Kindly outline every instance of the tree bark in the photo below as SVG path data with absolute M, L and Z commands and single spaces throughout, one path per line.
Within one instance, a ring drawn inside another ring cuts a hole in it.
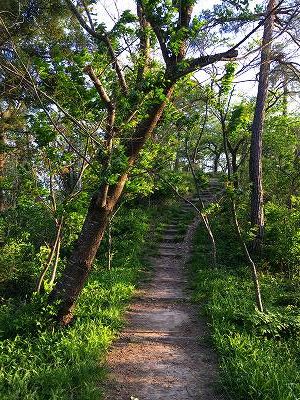
M 102 239 L 106 228 L 111 210 L 106 207 L 100 207 L 98 203 L 98 196 L 94 195 L 92 199 L 80 234 L 75 244 L 67 266 L 63 273 L 61 278 L 50 295 L 50 302 L 59 301 L 59 308 L 57 318 L 62 325 L 66 325 L 72 321 L 72 312 L 76 301 L 81 291 L 91 269 L 93 261 Z
M 264 225 L 263 202 L 262 166 L 262 141 L 263 127 L 265 116 L 266 103 L 269 80 L 270 66 L 270 58 L 272 37 L 275 15 L 272 11 L 276 5 L 276 0 L 269 0 L 266 12 L 269 17 L 265 20 L 262 44 L 258 91 L 256 101 L 252 130 L 249 165 L 249 173 L 251 188 L 251 211 L 250 218 L 252 227 L 256 227 L 257 229 L 255 238 L 252 245 L 252 250 L 254 254 L 258 255 L 260 252 L 263 236 Z

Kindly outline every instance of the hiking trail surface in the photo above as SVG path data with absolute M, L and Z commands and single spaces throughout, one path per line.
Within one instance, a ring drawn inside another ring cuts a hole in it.
M 111 400 L 172 400 L 223 400 L 222 396 L 217 393 L 217 361 L 216 356 L 205 340 L 209 333 L 205 321 L 199 317 L 199 309 L 190 303 L 190 294 L 187 288 L 186 263 L 190 255 L 193 233 L 198 223 L 198 217 L 190 225 L 182 241 L 178 241 L 177 221 L 173 221 L 165 230 L 162 242 L 160 243 L 158 256 L 152 259 L 153 272 L 151 281 L 146 283 L 139 291 L 137 297 L 126 313 L 127 326 L 114 345 L 108 356 L 109 379 L 105 389 L 105 400 Z M 183 205 L 182 213 L 189 212 L 189 205 Z

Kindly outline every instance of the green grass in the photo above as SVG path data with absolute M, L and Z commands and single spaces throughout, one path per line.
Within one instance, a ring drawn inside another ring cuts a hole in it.
M 107 270 L 103 256 L 96 262 L 93 271 L 80 297 L 76 310 L 74 322 L 70 327 L 62 329 L 52 324 L 50 319 L 51 309 L 43 296 L 36 296 L 30 300 L 9 299 L 0 308 L 1 341 L 0 372 L 0 398 L 4 400 L 55 399 L 82 399 L 91 400 L 100 398 L 105 377 L 105 354 L 122 327 L 124 310 L 132 297 L 136 286 L 147 266 L 144 256 L 147 248 L 147 236 L 151 234 L 151 242 L 153 247 L 158 236 L 154 229 L 152 221 L 155 217 L 160 225 L 161 218 L 155 208 L 127 210 L 115 227 L 114 257 L 111 270 Z
M 1 347 L 0 364 L 0 398 L 4 400 L 63 400 L 76 399 L 87 400 L 100 399 L 104 382 L 106 377 L 105 357 L 109 348 L 123 326 L 123 316 L 128 303 L 131 299 L 140 280 L 149 278 L 149 274 L 144 272 L 151 270 L 145 256 L 156 254 L 157 245 L 167 225 L 177 219 L 182 219 L 181 207 L 175 200 L 171 200 L 164 205 L 129 209 L 120 214 L 113 228 L 113 257 L 111 271 L 106 268 L 106 251 L 104 245 L 99 253 L 91 275 L 81 295 L 76 309 L 74 321 L 68 328 L 63 329 L 54 325 L 51 319 L 52 308 L 47 305 L 47 298 L 43 296 L 35 296 L 31 299 L 10 298 L 0 306 Z M 192 213 L 181 225 L 182 230 L 192 217 Z
M 209 318 L 213 343 L 219 355 L 220 365 L 220 381 L 228 399 L 241 400 L 293 400 L 300 399 L 300 344 L 299 279 L 289 280 L 281 275 L 273 275 L 269 273 L 260 274 L 262 293 L 267 313 L 261 314 L 255 309 L 253 288 L 248 267 L 244 265 L 243 259 L 236 243 L 233 231 L 223 220 L 222 225 L 214 225 L 219 253 L 219 268 L 215 271 L 207 260 L 207 254 L 210 250 L 204 229 L 201 225 L 196 235 L 193 256 L 190 263 L 191 267 L 192 285 L 194 289 L 194 300 L 204 305 L 204 309 Z

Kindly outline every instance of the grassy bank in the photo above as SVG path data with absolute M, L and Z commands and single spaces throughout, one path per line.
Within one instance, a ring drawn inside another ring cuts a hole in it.
M 279 274 L 272 274 L 266 271 L 260 274 L 263 298 L 265 303 L 266 313 L 261 315 L 254 307 L 254 295 L 250 272 L 244 261 L 236 240 L 233 230 L 226 221 L 220 221 L 218 225 L 214 226 L 219 254 L 219 266 L 218 270 L 213 270 L 208 258 L 209 246 L 203 226 L 199 227 L 195 238 L 193 255 L 191 261 L 191 270 L 195 301 L 203 304 L 210 323 L 213 343 L 219 355 L 221 384 L 227 395 L 228 399 L 241 400 L 295 400 L 300 398 L 300 376 L 299 372 L 300 360 L 300 314 L 299 309 L 300 299 L 299 295 L 300 283 L 299 278 L 295 277 L 291 280 Z

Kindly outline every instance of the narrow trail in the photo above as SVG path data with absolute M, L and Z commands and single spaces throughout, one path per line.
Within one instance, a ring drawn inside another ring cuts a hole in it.
M 185 265 L 190 254 L 193 234 L 198 222 L 195 220 L 189 227 L 183 240 L 178 241 L 177 225 L 178 221 L 173 221 L 165 231 L 163 239 L 160 244 L 158 256 L 152 259 L 153 273 L 151 282 L 144 285 L 135 301 L 130 307 L 127 313 L 127 326 L 112 349 L 108 357 L 109 379 L 106 389 L 105 400 L 128 400 L 132 399 L 147 400 L 189 400 L 193 399 L 202 400 L 222 400 L 221 396 L 216 393 L 217 369 L 217 362 L 216 357 L 211 348 L 202 340 L 209 335 L 205 321 L 200 319 L 195 306 L 191 304 L 189 300 L 190 294 L 187 288 Z M 188 212 L 188 205 L 184 205 L 181 213 Z

